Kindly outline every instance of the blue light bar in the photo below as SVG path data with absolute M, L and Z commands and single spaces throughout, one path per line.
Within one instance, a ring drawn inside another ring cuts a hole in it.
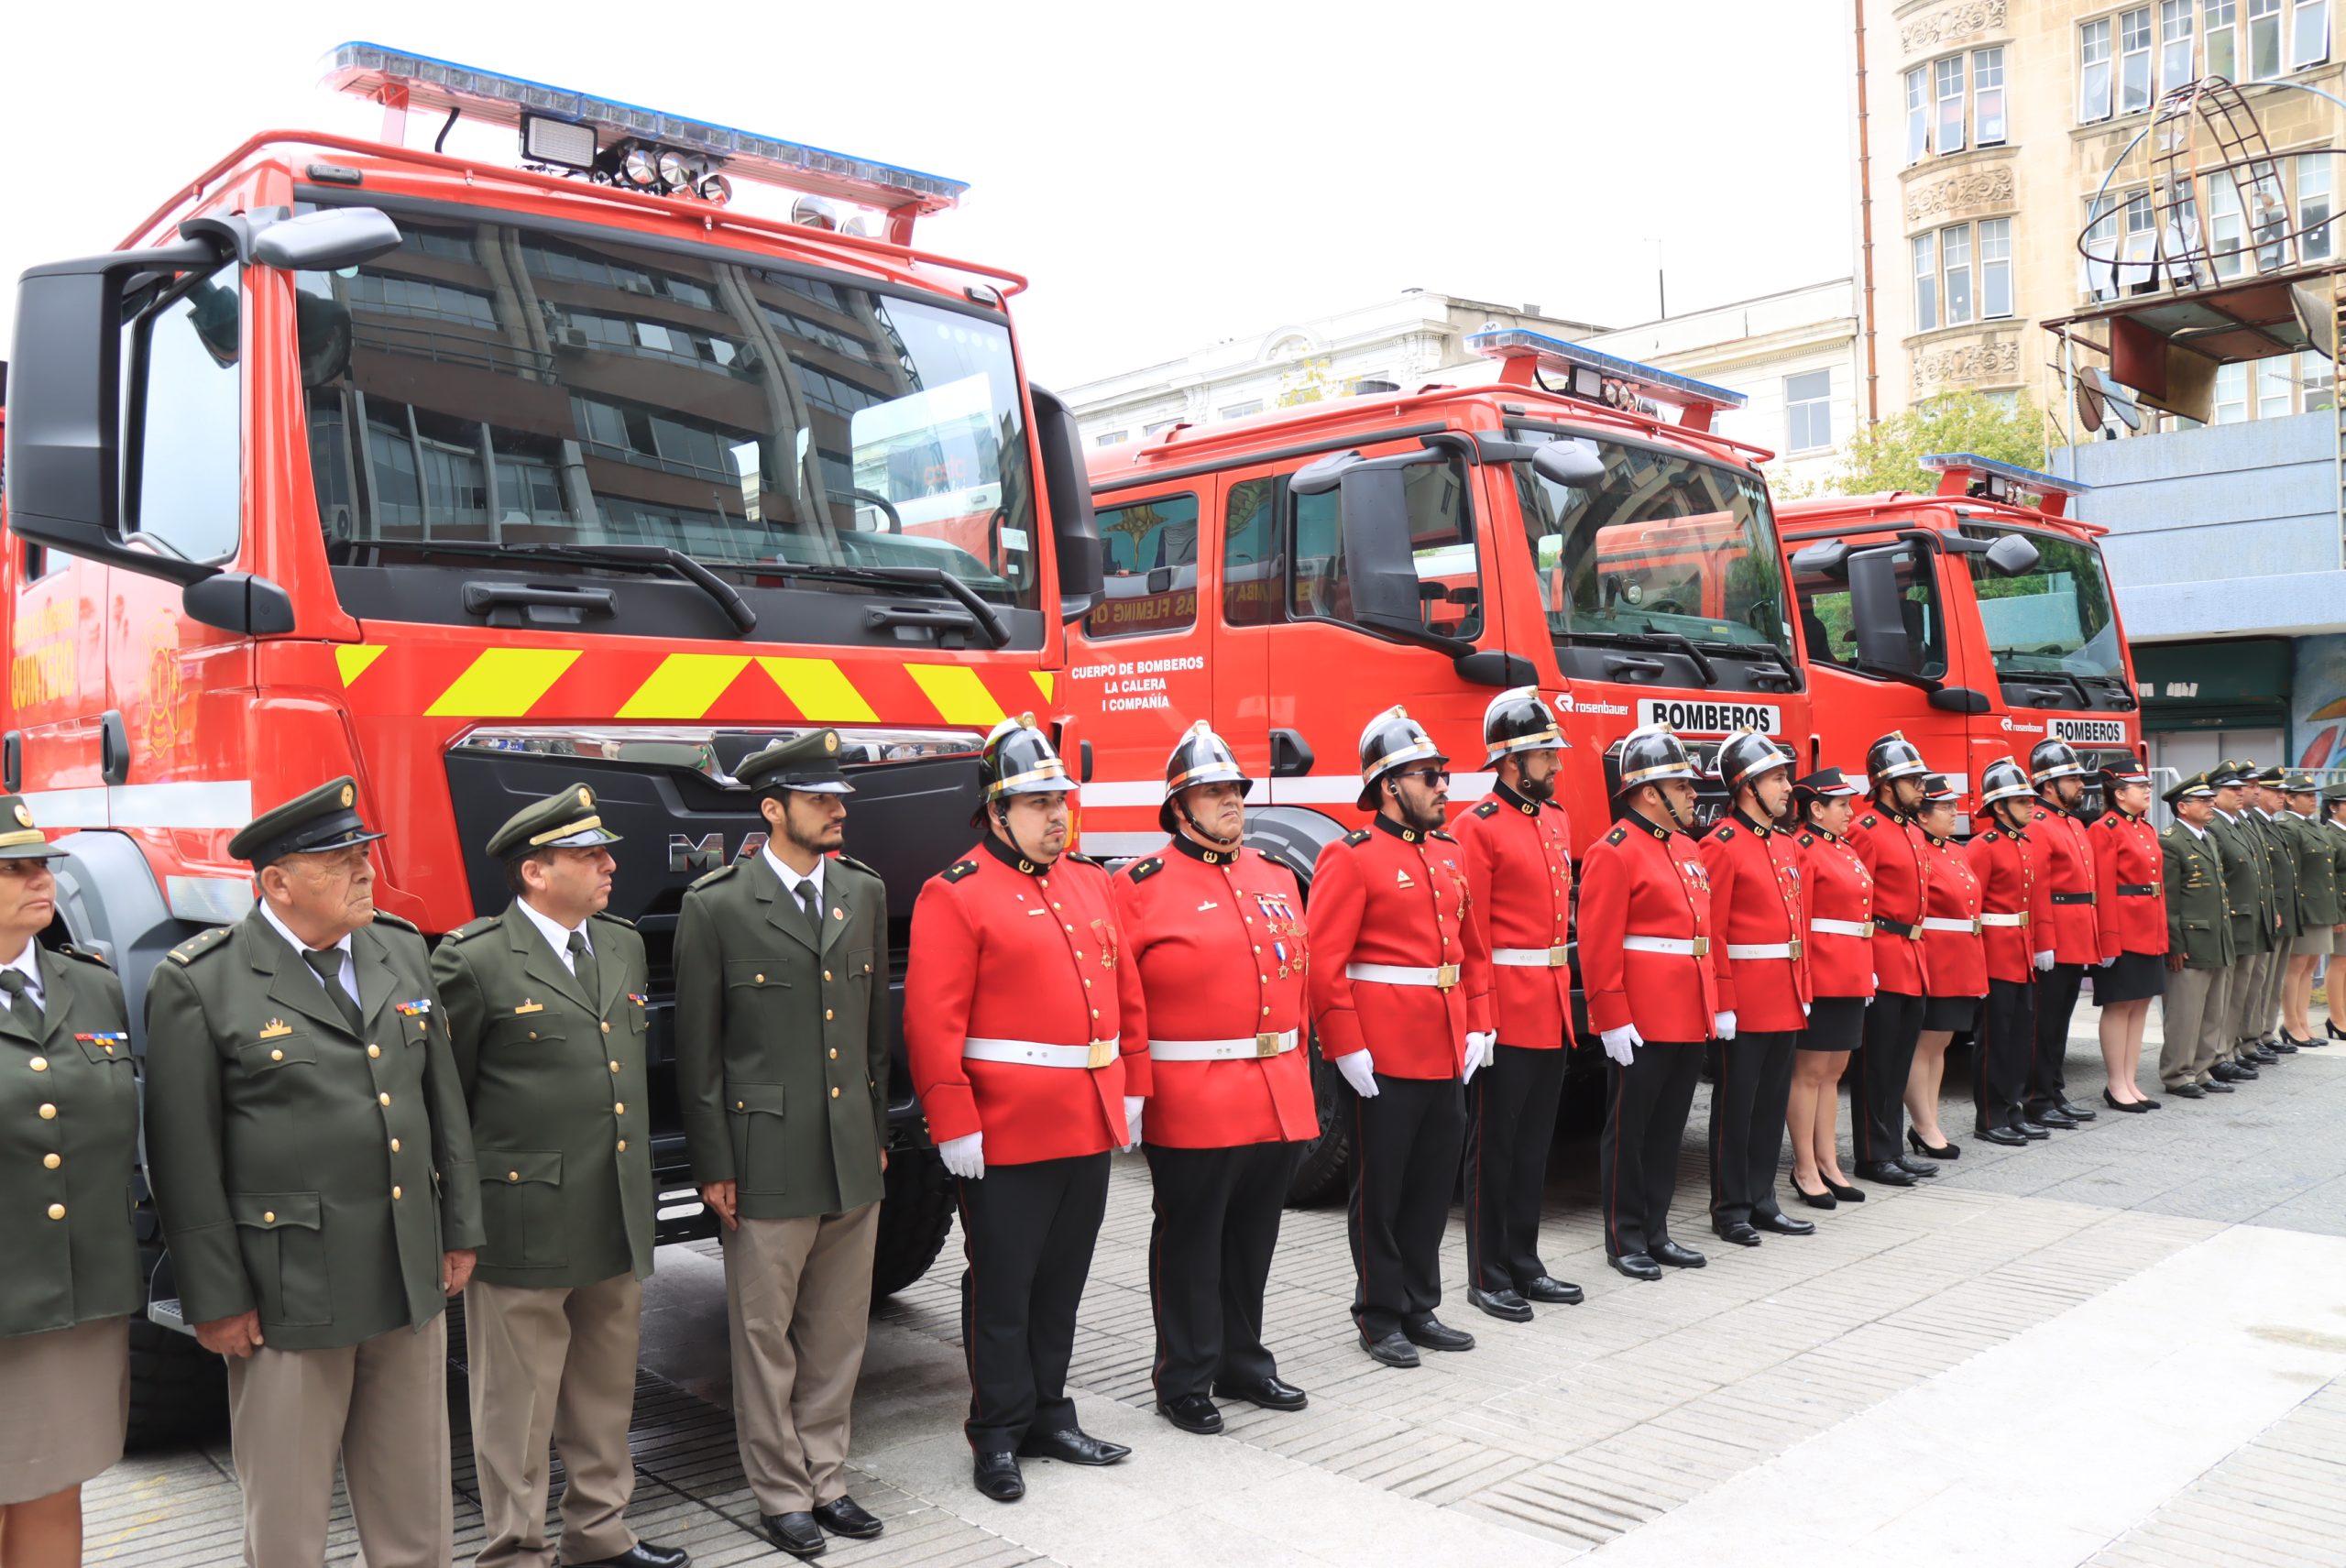
M 378 101 L 404 89 L 411 107 L 463 110 L 468 116 L 518 128 L 524 112 L 595 127 L 603 146 L 631 138 L 706 156 L 734 178 L 747 178 L 865 205 L 931 213 L 953 208 L 969 188 L 965 182 L 429 57 L 358 40 L 337 45 L 325 58 L 324 85 Z
M 1942 474 L 1957 470 L 1970 470 L 1980 474 L 2001 477 L 2039 495 L 2082 495 L 2094 488 L 2088 484 L 1968 453 L 1946 453 L 1924 455 L 1918 460 L 1924 468 Z
M 1745 394 L 1528 330 L 1502 329 L 1472 334 L 1467 340 L 1472 350 L 1490 359 L 1531 359 L 1539 368 L 1570 376 L 1573 395 L 1601 400 L 1601 382 L 1616 381 L 1678 405 L 1703 404 L 1715 408 L 1741 409 L 1749 402 Z M 1581 371 L 1589 372 L 1595 384 L 1584 389 Z

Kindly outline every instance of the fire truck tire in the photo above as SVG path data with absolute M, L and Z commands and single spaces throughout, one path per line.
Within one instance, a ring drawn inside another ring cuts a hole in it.
M 1340 1113 L 1350 1097 L 1339 1071 L 1320 1056 L 1315 1040 L 1310 1056 L 1315 1104 L 1320 1125 L 1320 1135 L 1305 1148 L 1290 1179 L 1288 1205 L 1301 1207 L 1322 1205 L 1342 1197 L 1347 1188 L 1352 1153 L 1348 1131 Z
M 873 1259 L 873 1298 L 888 1297 L 914 1284 L 925 1275 L 938 1255 L 953 1225 L 955 1201 L 950 1179 L 934 1149 L 899 1147 L 890 1152 Z
M 142 1313 L 130 1317 L 128 1330 L 131 1393 L 128 1423 L 128 1443 L 137 1449 L 209 1436 L 225 1428 L 227 1414 L 225 1362 L 203 1349 L 192 1335 L 156 1324 Z M 141 1274 L 150 1277 L 163 1253 L 159 1242 L 140 1245 Z

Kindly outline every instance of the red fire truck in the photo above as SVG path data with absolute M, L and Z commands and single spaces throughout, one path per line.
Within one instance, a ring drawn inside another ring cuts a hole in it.
M 1155 846 L 1164 760 L 1185 725 L 1209 718 L 1261 783 L 1249 804 L 1249 840 L 1309 879 L 1320 848 L 1359 823 L 1355 739 L 1372 713 L 1399 701 L 1453 758 L 1453 804 L 1463 808 L 1487 793 L 1480 716 L 1497 688 L 1535 683 L 1556 707 L 1571 741 L 1559 792 L 1584 845 L 1610 822 L 1606 748 L 1637 724 L 1661 720 L 1694 739 L 1749 726 L 1812 752 L 1808 702 L 1760 453 L 1711 431 L 1714 411 L 1740 404 L 1739 394 L 1527 331 L 1477 334 L 1476 349 L 1501 363 L 1496 385 L 1335 399 L 1202 428 L 1181 426 L 1095 455 L 1091 472 L 1107 562 L 1103 594 L 1070 652 L 1067 698 L 1096 751 L 1097 779 L 1084 789 L 1086 848 L 1127 856 Z M 1299 1200 L 1332 1190 L 1348 1156 L 1341 1130 L 1324 1133 L 1295 1181 Z
M 386 106 L 383 140 L 263 132 L 185 183 L 114 253 L 32 269 L 18 295 L 0 632 L 11 654 L 4 776 L 65 846 L 59 935 L 110 955 L 139 1018 L 146 977 L 170 945 L 250 908 L 252 886 L 226 841 L 254 813 L 336 773 L 353 773 L 382 841 L 378 903 L 436 935 L 508 901 L 485 840 L 518 805 L 584 779 L 623 839 L 616 907 L 645 932 L 659 992 L 682 894 L 695 875 L 761 847 L 762 820 L 730 771 L 751 750 L 809 726 L 837 726 L 854 762 L 850 846 L 889 882 L 898 972 L 917 884 L 967 847 L 980 739 L 1004 714 L 1055 711 L 1069 622 L 1094 609 L 1100 554 L 1078 435 L 1066 405 L 1025 381 L 1005 307 L 1019 277 L 913 247 L 915 219 L 952 207 L 964 187 L 936 176 L 363 43 L 333 51 L 329 81 Z M 926 1269 L 950 1224 L 944 1183 L 900 1065 L 877 1283 L 894 1289 Z M 652 1044 L 663 1240 L 714 1231 L 689 1180 L 674 1118 L 667 1009 L 655 1002 Z M 138 1342 L 138 1405 L 148 1431 L 192 1413 L 217 1360 L 170 1355 L 193 1341 L 148 1329 Z M 518 130 L 521 168 L 404 148 L 404 115 L 426 110 Z M 790 221 L 751 216 L 728 204 L 735 181 L 797 192 Z M 158 1254 L 155 1296 L 175 1294 Z
M 2142 752 L 2135 684 L 2124 634 L 2098 539 L 2107 531 L 2066 516 L 2070 500 L 2088 486 L 1969 454 L 1942 454 L 1923 459 L 1941 477 L 1935 492 L 1790 502 L 1779 513 L 1825 762 L 1855 767 L 1876 735 L 1898 728 L 1962 791 L 1991 760 L 2009 753 L 2025 764 L 2029 749 L 2047 736 L 2068 740 L 2088 763 Z

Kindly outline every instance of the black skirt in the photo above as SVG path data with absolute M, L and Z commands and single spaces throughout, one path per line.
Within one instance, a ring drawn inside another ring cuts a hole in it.
M 1797 1046 L 1802 1050 L 1852 1052 L 1860 1046 L 1867 999 L 1857 997 L 1816 997 Z
M 1925 999 L 1922 1027 L 1925 1030 L 1961 1033 L 1975 1027 L 1981 999 L 1975 997 L 1946 997 L 1932 996 Z
M 2165 981 L 2165 963 L 2164 956 L 2125 950 L 2106 969 L 2088 969 L 2096 1006 L 2106 1006 L 2162 996 Z

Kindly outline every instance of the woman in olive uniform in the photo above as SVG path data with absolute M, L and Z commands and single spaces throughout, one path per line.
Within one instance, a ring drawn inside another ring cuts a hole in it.
M 0 795 L 0 1551 L 9 1568 L 71 1568 L 82 1562 L 81 1484 L 107 1469 L 123 1453 L 128 1402 L 127 1317 L 144 1305 L 128 1199 L 137 1145 L 138 1102 L 124 995 L 115 978 L 95 957 L 37 944 L 54 918 L 56 883 L 48 861 L 56 857 L 19 796 Z

